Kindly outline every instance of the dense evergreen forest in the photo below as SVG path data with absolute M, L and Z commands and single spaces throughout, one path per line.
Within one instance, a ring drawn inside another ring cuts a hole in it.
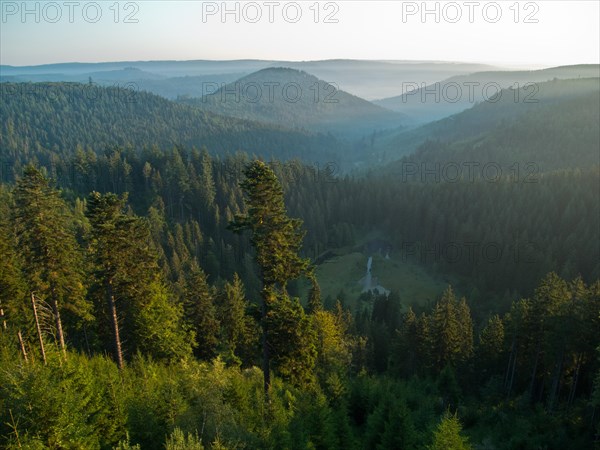
M 285 128 L 279 126 L 222 116 L 173 102 L 153 94 L 138 90 L 136 85 L 121 87 L 102 87 L 95 84 L 60 83 L 0 83 L 1 102 L 0 107 L 0 141 L 3 161 L 29 160 L 34 156 L 44 163 L 70 154 L 76 146 L 97 151 L 116 146 L 140 148 L 152 145 L 166 147 L 174 145 L 197 146 L 207 145 L 215 153 L 242 151 L 259 154 L 268 158 L 287 159 L 301 152 L 313 161 L 328 161 L 335 152 L 343 148 L 332 136 Z
M 164 123 L 176 121 L 178 112 L 166 103 L 148 113 L 144 101 L 136 105 L 144 122 L 136 123 L 114 103 L 77 108 L 81 99 L 64 103 L 2 103 L 2 177 L 0 203 L 0 446 L 10 449 L 257 449 L 588 449 L 597 444 L 600 431 L 600 204 L 600 168 L 593 162 L 594 134 L 583 128 L 571 128 L 593 112 L 594 97 L 577 101 L 553 122 L 569 128 L 563 144 L 571 148 L 583 132 L 587 140 L 570 165 L 557 157 L 562 145 L 535 147 L 551 115 L 528 117 L 519 137 L 524 160 L 547 151 L 542 169 L 509 164 L 522 159 L 489 157 L 511 147 L 497 129 L 482 138 L 480 163 L 498 162 L 503 174 L 456 177 L 437 171 L 423 177 L 412 172 L 422 162 L 471 161 L 474 142 L 425 141 L 414 155 L 394 167 L 357 176 L 340 176 L 337 165 L 279 159 L 279 145 L 292 154 L 308 142 L 324 149 L 334 138 L 284 130 L 254 130 L 255 124 L 194 111 L 207 127 L 248 127 L 258 146 L 269 141 L 265 155 L 278 155 L 278 159 L 263 162 L 238 150 L 242 140 L 220 141 L 220 131 L 195 140 L 162 133 Z M 343 293 L 322 299 L 314 266 L 342 249 L 359 247 L 373 230 L 387 237 L 395 259 L 414 262 L 453 281 L 431 304 L 417 304 L 411 298 L 367 292 L 354 299 Z M 62 121 L 65 128 L 35 118 Z
M 600 91 L 600 79 L 596 77 L 549 81 L 523 85 L 518 88 L 503 89 L 492 96 L 459 113 L 408 131 L 394 130 L 379 133 L 373 141 L 363 143 L 377 158 L 393 162 L 399 157 L 407 156 L 414 159 L 412 153 L 417 153 L 417 159 L 429 161 L 494 161 L 503 163 L 507 161 L 534 161 L 545 170 L 580 167 L 598 163 L 596 150 L 598 143 L 597 127 L 599 112 L 598 96 Z M 433 151 L 428 148 L 424 151 L 419 147 L 427 141 L 441 144 Z

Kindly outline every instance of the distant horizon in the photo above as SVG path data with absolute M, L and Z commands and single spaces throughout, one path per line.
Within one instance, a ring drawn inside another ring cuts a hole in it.
M 226 58 L 222 59 L 214 58 L 194 58 L 192 59 L 124 59 L 89 61 L 81 60 L 70 60 L 40 63 L 38 64 L 18 64 L 0 63 L 0 67 L 22 68 L 52 66 L 69 65 L 100 65 L 104 64 L 141 63 L 161 62 L 168 63 L 203 62 L 240 62 L 244 61 L 265 62 L 282 62 L 301 63 L 324 62 L 343 61 L 366 62 L 417 64 L 440 64 L 483 65 L 498 68 L 513 70 L 536 70 L 557 67 L 561 67 L 583 65 L 600 65 L 600 62 L 562 63 L 536 62 L 529 63 L 496 61 L 475 61 L 431 59 L 424 59 L 420 60 L 410 59 L 345 58 L 303 59 L 236 58 Z

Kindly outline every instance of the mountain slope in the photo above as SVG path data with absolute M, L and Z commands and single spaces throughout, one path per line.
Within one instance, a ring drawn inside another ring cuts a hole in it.
M 484 102 L 464 112 L 405 133 L 400 133 L 388 143 L 387 150 L 408 151 L 416 150 L 413 154 L 401 160 L 430 164 L 475 162 L 483 166 L 488 163 L 507 168 L 515 164 L 523 166 L 528 163 L 539 172 L 571 168 L 584 168 L 600 164 L 600 79 L 556 80 L 541 84 L 537 103 L 526 103 L 514 102 L 515 91 L 502 91 L 506 99 L 494 103 Z
M 311 161 L 327 161 L 340 150 L 339 144 L 330 136 L 316 135 L 250 121 L 224 117 L 173 102 L 152 94 L 119 88 L 112 88 L 72 83 L 1 83 L 2 99 L 0 106 L 0 150 L 2 159 L 10 161 L 25 160 L 33 156 L 44 157 L 72 153 L 78 145 L 98 152 L 114 146 L 131 146 L 137 148 L 146 146 L 171 147 L 175 145 L 206 147 L 213 153 L 232 152 L 241 150 L 269 157 L 275 156 L 281 159 L 296 157 Z
M 433 84 L 425 83 L 427 87 L 420 87 L 424 82 L 422 81 L 407 83 L 404 86 L 410 89 L 418 88 L 411 92 L 392 97 L 374 101 L 377 105 L 409 115 L 413 120 L 422 123 L 438 120 L 469 108 L 477 103 L 493 97 L 499 89 L 516 88 L 522 88 L 528 83 L 540 83 L 555 79 L 595 78 L 600 77 L 600 65 L 578 65 L 576 66 L 565 66 L 533 71 L 489 71 L 455 76 Z M 536 87 L 532 86 L 527 94 L 535 95 Z
M 397 127 L 408 120 L 405 116 L 387 110 L 339 89 L 335 86 L 304 72 L 286 68 L 262 69 L 199 99 L 187 99 L 182 101 L 204 110 L 228 116 L 278 124 L 284 126 L 322 132 L 330 132 L 347 137 L 356 137 L 378 130 Z

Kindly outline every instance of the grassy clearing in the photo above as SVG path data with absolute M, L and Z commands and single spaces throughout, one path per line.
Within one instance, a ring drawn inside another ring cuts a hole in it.
M 433 276 L 422 267 L 409 261 L 403 260 L 402 255 L 391 254 L 389 260 L 378 254 L 373 254 L 372 275 L 378 279 L 378 283 L 387 289 L 398 292 L 404 305 L 425 305 L 433 303 L 442 293 L 449 282 Z M 341 254 L 329 260 L 318 266 L 316 272 L 323 299 L 330 295 L 335 298 L 343 288 L 352 306 L 362 291 L 362 285 L 358 282 L 365 274 L 368 255 L 355 251 L 345 254 Z

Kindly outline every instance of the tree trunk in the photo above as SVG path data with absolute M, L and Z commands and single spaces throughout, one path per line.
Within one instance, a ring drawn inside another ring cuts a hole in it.
M 89 357 L 90 356 L 92 355 L 88 339 L 87 330 L 87 328 L 85 324 L 84 323 L 83 328 L 84 336 L 86 344 L 86 347 L 87 351 Z
M 509 382 L 508 389 L 508 394 L 506 395 L 510 396 L 512 390 L 516 368 L 517 355 L 517 351 L 515 348 L 515 351 L 513 359 L 513 363 Z
M 1 305 L 0 308 L 0 317 L 2 320 L 2 325 L 3 329 L 7 330 L 7 326 L 4 314 L 4 311 Z
M 261 313 L 262 319 L 262 354 L 263 358 L 262 365 L 264 384 L 265 401 L 268 403 L 270 402 L 270 388 L 271 384 L 270 375 L 270 354 L 268 344 L 267 323 L 266 325 L 267 313 L 267 301 L 263 299 L 262 309 Z
M 548 407 L 548 412 L 552 413 L 559 390 L 560 383 L 560 379 L 562 374 L 562 370 L 564 358 L 564 346 L 563 344 L 558 362 L 556 366 L 555 373 L 552 382 Z
M 511 375 L 511 370 L 513 363 L 513 358 L 515 357 L 516 343 L 516 339 L 514 336 L 513 338 L 509 355 L 509 359 L 505 375 L 504 387 L 508 389 L 509 382 Z
M 517 342 L 517 337 L 513 336 L 509 358 L 508 364 L 505 377 L 505 388 L 507 393 L 507 397 L 509 397 L 512 391 L 512 390 L 516 368 L 518 351 Z
M 37 312 L 37 308 L 35 300 L 35 297 L 33 293 L 31 293 L 31 298 L 37 332 L 39 339 L 40 347 L 43 360 L 45 366 L 47 363 L 45 351 L 43 339 L 41 329 Z
M 52 290 L 52 299 L 51 304 L 55 320 L 55 324 L 57 332 L 59 342 L 59 346 L 66 360 L 67 355 L 64 336 L 60 314 L 58 306 L 58 300 L 57 300 L 54 288 Z
M 576 359 L 576 368 L 573 377 L 569 394 L 567 405 L 569 407 L 571 406 L 574 399 L 577 387 L 580 369 L 582 364 L 583 354 L 579 352 Z
M 112 280 L 109 279 L 107 282 L 107 287 L 106 289 L 109 312 L 113 328 L 114 346 L 115 354 L 115 358 L 119 369 L 123 369 L 124 365 L 123 361 L 122 348 L 121 344 L 119 328 L 117 311 L 114 296 L 112 284 Z
M 534 391 L 535 387 L 535 380 L 537 373 L 538 366 L 540 353 L 540 343 L 538 340 L 538 343 L 536 347 L 535 359 L 533 368 L 531 376 L 530 389 L 530 396 L 532 403 L 535 399 L 535 395 Z
M 28 362 L 28 358 L 27 354 L 22 337 L 21 331 L 19 330 L 17 334 L 20 346 L 21 351 L 23 355 L 25 362 Z

